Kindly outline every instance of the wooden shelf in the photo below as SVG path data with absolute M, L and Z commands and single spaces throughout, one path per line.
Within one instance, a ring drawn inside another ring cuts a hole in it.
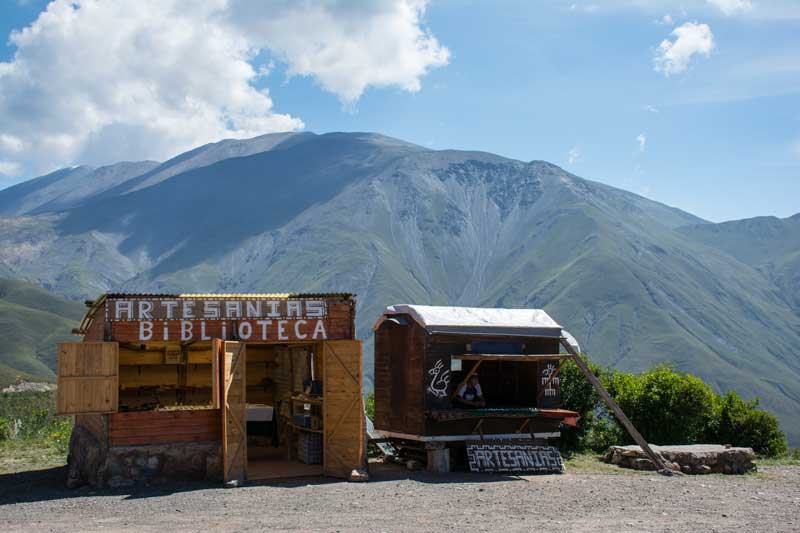
M 293 396 L 291 400 L 298 403 L 321 404 L 323 403 L 323 397 L 315 397 L 307 398 L 303 397 Z

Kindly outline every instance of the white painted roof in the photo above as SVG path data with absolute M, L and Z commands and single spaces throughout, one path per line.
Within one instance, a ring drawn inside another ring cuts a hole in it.
M 543 310 L 539 309 L 517 309 L 438 306 L 400 304 L 387 307 L 373 326 L 373 330 L 377 330 L 381 323 L 395 315 L 408 315 L 430 333 L 455 333 L 471 335 L 504 335 L 526 337 L 564 337 L 579 352 L 580 346 L 574 337 Z
M 518 309 L 436 306 L 400 304 L 387 307 L 383 313 L 384 317 L 399 314 L 408 314 L 424 328 L 446 327 L 509 328 L 562 328 L 542 309 Z M 377 327 L 382 320 L 378 321 Z

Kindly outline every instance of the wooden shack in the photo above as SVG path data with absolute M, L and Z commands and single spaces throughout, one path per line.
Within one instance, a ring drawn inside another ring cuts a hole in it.
M 205 478 L 236 484 L 251 480 L 308 475 L 346 476 L 365 465 L 361 342 L 355 339 L 355 298 L 349 294 L 107 294 L 92 303 L 76 334 L 84 336 L 82 342 L 59 344 L 57 412 L 75 417 L 75 429 L 70 446 L 70 480 L 72 484 L 121 485 L 160 479 Z
M 374 326 L 375 410 L 374 428 L 395 442 L 398 448 L 412 450 L 416 447 L 426 450 L 430 468 L 437 471 L 465 463 L 464 447 L 471 442 L 528 440 L 535 445 L 544 444 L 559 437 L 561 424 L 576 424 L 578 413 L 561 409 L 559 372 L 562 363 L 571 356 L 560 352 L 561 342 L 568 335 L 545 311 L 529 309 L 495 309 L 409 305 L 395 305 L 386 308 Z M 459 386 L 477 372 L 487 405 L 482 408 L 463 408 L 454 401 Z M 438 458 L 436 467 L 430 464 L 434 455 Z

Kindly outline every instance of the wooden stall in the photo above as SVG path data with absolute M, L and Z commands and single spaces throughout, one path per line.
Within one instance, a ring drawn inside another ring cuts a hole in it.
M 576 424 L 579 414 L 560 408 L 560 371 L 562 363 L 571 356 L 560 352 L 561 341 L 567 333 L 542 310 L 419 306 L 414 304 L 389 306 L 374 325 L 375 411 L 374 428 L 392 440 L 398 449 L 421 454 L 431 470 L 439 471 L 467 463 L 466 450 L 470 443 L 525 441 L 539 446 L 559 437 L 561 424 Z M 456 396 L 461 385 L 465 384 L 473 374 L 479 375 L 479 382 L 486 405 L 478 407 L 460 405 Z
M 70 477 L 73 483 L 122 485 L 159 478 L 201 477 L 222 480 L 233 485 L 249 480 L 310 475 L 348 477 L 352 470 L 365 467 L 361 342 L 355 339 L 355 298 L 349 294 L 107 294 L 92 303 L 76 334 L 83 336 L 83 341 L 58 345 L 58 414 L 75 416 L 75 434 L 70 446 Z

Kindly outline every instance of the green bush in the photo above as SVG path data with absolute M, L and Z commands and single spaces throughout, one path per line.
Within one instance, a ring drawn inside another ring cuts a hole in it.
M 784 433 L 780 431 L 776 417 L 770 413 L 760 410 L 758 399 L 746 402 L 732 391 L 718 399 L 717 416 L 712 431 L 719 443 L 729 443 L 735 446 L 742 446 L 751 447 L 757 453 L 771 457 L 785 454 L 789 451 Z
M 11 433 L 11 429 L 9 421 L 4 418 L 0 417 L 0 441 L 2 441 L 10 439 Z
M 559 375 L 560 380 L 562 408 L 578 412 L 581 417 L 577 427 L 566 426 L 562 429 L 560 442 L 562 449 L 579 451 L 587 448 L 586 436 L 592 429 L 597 421 L 597 416 L 594 412 L 600 403 L 600 399 L 596 391 L 590 382 L 586 380 L 578 366 L 571 360 L 566 360 L 563 365 Z M 584 361 L 588 364 L 594 374 L 601 377 L 605 375 L 605 371 L 600 367 L 592 363 L 584 357 Z
M 668 365 L 661 365 L 640 374 L 607 371 L 584 359 L 647 442 L 659 444 L 688 444 L 706 442 L 751 447 L 759 454 L 772 457 L 788 453 L 787 442 L 775 416 L 760 409 L 757 399 L 746 403 L 733 391 L 721 397 L 699 378 L 690 374 L 676 371 Z M 581 416 L 578 428 L 567 427 L 562 430 L 561 446 L 565 451 L 604 450 L 610 445 L 629 443 L 633 441 L 608 411 L 591 385 L 572 361 L 568 361 L 561 370 L 562 408 L 577 411 Z
M 364 409 L 366 414 L 370 419 L 374 421 L 375 407 L 375 397 L 374 392 L 370 392 L 365 398 L 364 403 Z
M 658 444 L 688 444 L 702 441 L 715 416 L 715 395 L 712 389 L 698 377 L 682 372 L 677 372 L 668 365 L 660 365 L 639 375 L 619 373 L 615 373 L 612 379 L 615 399 L 632 423 L 648 441 Z

